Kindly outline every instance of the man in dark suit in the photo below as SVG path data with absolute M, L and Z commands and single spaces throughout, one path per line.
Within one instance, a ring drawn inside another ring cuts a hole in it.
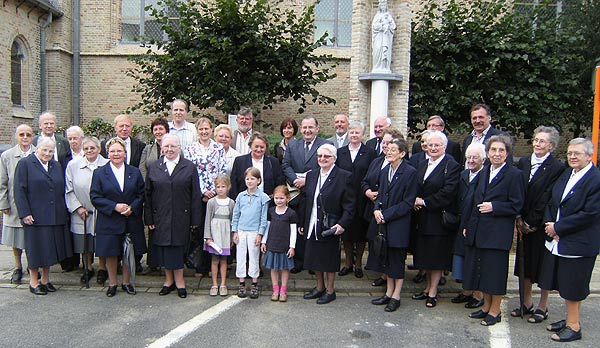
M 302 139 L 293 139 L 289 142 L 287 151 L 285 153 L 282 165 L 282 169 L 292 197 L 289 206 L 297 212 L 301 221 L 303 221 L 303 201 L 304 197 L 303 193 L 307 172 L 319 169 L 316 156 L 318 147 L 330 141 L 318 137 L 319 127 L 318 122 L 314 116 L 305 116 L 301 122 L 300 130 L 302 134 Z M 296 252 L 294 258 L 295 267 L 291 271 L 297 273 L 302 270 L 303 264 L 304 249 L 303 236 L 297 237 Z
M 462 146 L 463 151 L 459 163 L 464 166 L 465 160 L 465 149 L 472 143 L 481 143 L 485 145 L 486 141 L 493 135 L 504 135 L 509 137 L 514 145 L 514 142 L 508 134 L 496 128 L 491 125 L 491 109 L 485 104 L 474 104 L 470 111 L 471 122 L 474 130 L 464 138 Z M 507 164 L 512 165 L 513 163 L 513 155 L 510 151 L 506 160 Z M 489 160 L 486 160 L 485 164 L 489 164 Z
M 70 145 L 67 139 L 59 134 L 55 133 L 56 125 L 56 116 L 50 112 L 46 111 L 39 116 L 39 124 L 40 134 L 34 137 L 32 144 L 37 147 L 38 140 L 44 137 L 51 138 L 56 144 L 56 149 L 54 155 L 54 159 L 61 164 L 63 174 L 66 169 L 67 164 L 71 158 L 71 154 Z
M 557 179 L 552 190 L 551 198 L 544 217 L 546 240 L 546 250 L 541 278 L 539 284 L 542 289 L 559 291 L 560 296 L 565 300 L 567 313 L 566 319 L 549 325 L 547 329 L 555 332 L 550 338 L 555 341 L 567 342 L 581 339 L 580 314 L 582 302 L 589 294 L 589 285 L 600 245 L 600 235 L 598 228 L 600 221 L 600 173 L 592 162 L 594 146 L 590 139 L 576 138 L 569 143 L 567 154 L 569 168 Z
M 115 131 L 118 137 L 125 141 L 127 147 L 126 149 L 127 153 L 126 164 L 133 166 L 138 168 L 143 150 L 145 146 L 143 142 L 135 138 L 131 137 L 132 129 L 132 122 L 130 117 L 124 113 L 115 117 L 114 124 Z M 106 150 L 106 140 L 104 140 L 101 145 L 101 154 L 103 157 L 108 158 Z
M 339 149 L 344 146 L 348 145 L 349 141 L 348 130 L 349 124 L 349 120 L 347 115 L 343 114 L 339 114 L 334 117 L 334 121 L 335 135 L 327 139 Z
M 376 150 L 378 156 L 384 156 L 382 151 L 383 149 L 381 145 L 381 141 L 383 137 L 385 130 L 391 127 L 392 123 L 390 117 L 382 116 L 375 119 L 374 123 L 373 130 L 375 137 L 367 141 L 366 145 Z
M 437 115 L 432 115 L 434 116 L 429 117 L 426 124 L 426 130 L 435 130 L 440 131 L 445 133 L 445 122 L 441 116 Z M 455 142 L 448 138 L 448 144 L 446 150 L 446 154 L 451 155 L 455 161 L 459 162 L 462 155 L 461 148 L 459 144 Z M 413 142 L 411 153 L 411 157 L 420 152 L 424 152 L 420 141 Z

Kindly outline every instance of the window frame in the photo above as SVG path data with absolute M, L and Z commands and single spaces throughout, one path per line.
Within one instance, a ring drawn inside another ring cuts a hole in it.
M 346 49 L 352 47 L 352 12 L 349 19 L 350 20 L 341 20 L 339 16 L 340 8 L 340 2 L 345 1 L 350 1 L 351 8 L 353 8 L 353 0 L 329 0 L 334 2 L 333 6 L 334 12 L 331 17 L 327 17 L 320 19 L 316 17 L 316 8 L 322 2 L 315 2 L 315 16 L 314 20 L 315 24 L 315 28 L 313 34 L 315 42 L 318 38 L 316 35 L 317 31 L 317 22 L 320 21 L 320 22 L 333 23 L 333 33 L 328 33 L 328 44 L 320 47 L 327 48 L 335 48 Z M 330 39 L 339 37 L 340 27 L 340 23 L 344 22 L 349 22 L 350 26 L 349 33 L 350 40 L 348 45 L 339 45 L 338 40 L 331 41 Z

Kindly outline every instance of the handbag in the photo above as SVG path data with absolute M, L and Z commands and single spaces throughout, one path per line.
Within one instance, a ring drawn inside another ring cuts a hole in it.
M 388 247 L 387 230 L 387 226 L 384 224 L 379 224 L 378 227 L 378 231 L 373 241 L 373 251 L 377 259 L 382 267 L 388 267 Z
M 460 217 L 456 214 L 447 210 L 443 209 L 445 210 L 442 210 L 442 224 L 445 228 L 450 229 L 454 231 L 458 229 L 460 224 Z

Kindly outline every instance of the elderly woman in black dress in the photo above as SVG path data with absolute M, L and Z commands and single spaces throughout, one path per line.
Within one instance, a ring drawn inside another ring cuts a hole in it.
M 351 223 L 354 212 L 354 192 L 351 181 L 351 173 L 336 166 L 337 148 L 330 144 L 323 144 L 317 150 L 317 159 L 320 170 L 308 172 L 306 179 L 305 219 L 302 231 L 306 239 L 306 246 L 304 268 L 315 271 L 316 277 L 316 287 L 304 295 L 304 299 L 318 299 L 316 304 L 326 304 L 336 299 L 336 294 L 334 288 L 335 273 L 340 269 L 340 236 Z M 321 234 L 328 229 L 332 229 L 334 233 L 330 235 Z
M 67 228 L 67 210 L 65 202 L 65 186 L 64 173 L 59 163 L 55 161 L 53 157 L 56 145 L 51 138 L 41 138 L 38 142 L 36 152 L 18 162 L 15 171 L 14 191 L 16 207 L 25 229 L 25 246 L 30 276 L 30 291 L 37 295 L 44 295 L 57 290 L 49 280 L 49 270 L 51 266 L 72 255 L 70 234 Z M 41 283 L 38 279 L 38 268 L 42 268 Z
M 109 285 L 106 294 L 109 298 L 115 296 L 117 291 L 117 269 L 119 256 L 123 255 L 125 238 L 130 235 L 136 255 L 144 254 L 146 250 L 146 243 L 142 218 L 142 209 L 144 194 L 144 183 L 142 175 L 138 168 L 125 164 L 126 156 L 126 143 L 121 139 L 116 137 L 107 141 L 105 146 L 110 162 L 94 171 L 90 191 L 91 202 L 97 210 L 96 231 L 96 254 L 100 257 L 105 257 L 109 278 Z M 122 289 L 131 295 L 135 295 L 136 291 L 131 281 L 131 274 L 129 269 L 133 265 L 123 268 L 123 278 Z
M 353 271 L 357 278 L 363 278 L 362 260 L 367 239 L 366 234 L 370 219 L 365 219 L 365 209 L 367 202 L 366 196 L 362 193 L 361 182 L 365 176 L 371 163 L 377 156 L 376 151 L 372 148 L 368 147 L 362 143 L 365 128 L 363 124 L 359 122 L 352 122 L 348 129 L 349 144 L 338 149 L 338 156 L 336 162 L 337 166 L 352 173 L 352 185 L 355 191 L 356 202 L 355 203 L 355 211 L 353 221 L 342 236 L 345 255 L 345 265 L 337 275 L 344 276 Z
M 552 189 L 551 198 L 544 217 L 545 224 L 544 231 L 547 237 L 545 244 L 546 248 L 539 285 L 544 290 L 557 290 L 566 303 L 566 319 L 548 325 L 547 330 L 556 332 L 550 338 L 555 341 L 568 342 L 581 339 L 580 314 L 582 303 L 590 293 L 589 285 L 600 245 L 600 234 L 598 228 L 600 221 L 600 173 L 593 163 L 594 145 L 589 139 L 577 138 L 570 141 L 567 151 L 568 167 L 556 181 Z
M 534 152 L 529 156 L 521 157 L 517 166 L 522 171 L 525 189 L 526 189 L 524 205 L 522 210 L 516 221 L 516 226 L 523 239 L 523 251 L 518 246 L 515 267 L 515 276 L 518 274 L 520 256 L 523 252 L 524 262 L 524 281 L 522 285 L 524 298 L 522 300 L 524 308 L 517 308 L 511 312 L 511 316 L 518 317 L 529 314 L 528 322 L 535 323 L 543 322 L 548 316 L 547 303 L 549 291 L 542 289 L 537 308 L 533 311 L 532 284 L 539 281 L 545 249 L 544 245 L 546 236 L 544 232 L 543 218 L 546 207 L 549 201 L 554 183 L 564 170 L 564 165 L 552 155 L 552 151 L 557 147 L 559 140 L 559 132 L 553 127 L 540 126 L 535 129 L 532 143 Z
M 455 232 L 445 226 L 442 221 L 443 210 L 453 210 L 457 193 L 461 166 L 450 156 L 446 156 L 447 137 L 441 131 L 432 131 L 427 138 L 427 151 L 429 158 L 420 162 L 417 169 L 418 190 L 414 205 L 413 224 L 415 240 L 414 247 L 414 264 L 416 268 L 426 270 L 426 287 L 424 291 L 412 297 L 416 300 L 426 300 L 426 306 L 431 309 L 437 305 L 437 288 L 443 271 L 451 268 L 453 236 Z
M 515 218 L 522 208 L 524 197 L 523 181 L 520 170 L 505 162 L 512 149 L 512 142 L 509 137 L 501 135 L 490 136 L 486 144 L 487 154 L 490 164 L 485 166 L 479 176 L 470 206 L 466 205 L 463 213 L 469 215 L 465 217 L 465 228 L 462 234 L 466 237 L 465 244 L 465 261 L 463 289 L 468 290 L 479 290 L 483 292 L 484 298 L 484 304 L 481 310 L 471 313 L 469 317 L 482 320 L 480 324 L 486 326 L 493 325 L 501 321 L 500 305 L 506 290 L 508 271 L 508 259 L 513 240 Z
M 383 225 L 387 231 L 388 246 L 387 251 L 387 264 L 382 265 L 372 247 L 369 253 L 368 264 L 369 268 L 387 274 L 387 286 L 385 295 L 370 302 L 376 305 L 382 305 L 386 304 L 385 311 L 390 312 L 395 311 L 400 305 L 400 295 L 405 273 L 405 267 L 406 251 L 409 245 L 411 213 L 417 190 L 417 181 L 416 170 L 404 159 L 408 150 L 407 142 L 402 139 L 395 139 L 387 145 L 386 157 L 390 164 L 380 174 L 380 190 L 375 205 L 374 216 L 369 229 L 369 239 L 373 240 L 381 225 Z
M 159 295 L 164 296 L 177 288 L 177 293 L 180 298 L 185 298 L 187 294 L 183 272 L 184 266 L 183 262 L 184 248 L 188 242 L 190 235 L 190 228 L 199 225 L 202 213 L 201 196 L 197 171 L 195 165 L 190 161 L 180 156 L 180 141 L 178 136 L 171 134 L 165 134 L 161 145 L 164 156 L 160 158 L 149 166 L 146 181 L 145 195 L 146 199 L 144 216 L 146 224 L 152 232 L 152 241 L 155 260 L 157 264 L 166 268 L 165 281 Z

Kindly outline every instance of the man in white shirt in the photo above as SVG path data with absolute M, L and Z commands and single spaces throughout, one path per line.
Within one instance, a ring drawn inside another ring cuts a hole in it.
M 253 116 L 252 109 L 246 106 L 242 106 L 239 111 L 236 120 L 238 127 L 234 132 L 232 141 L 231 146 L 235 149 L 242 155 L 248 154 L 250 150 L 248 142 L 252 133 L 252 128 Z
M 188 104 L 183 100 L 177 99 L 172 102 L 171 112 L 173 119 L 172 121 L 168 122 L 169 126 L 169 133 L 179 136 L 181 149 L 185 149 L 190 144 L 197 141 L 197 132 L 194 124 L 186 121 L 186 117 L 188 112 Z
M 334 121 L 335 135 L 327 139 L 338 148 L 348 145 L 349 141 L 348 135 L 349 119 L 347 115 L 343 114 L 339 114 L 334 117 Z

